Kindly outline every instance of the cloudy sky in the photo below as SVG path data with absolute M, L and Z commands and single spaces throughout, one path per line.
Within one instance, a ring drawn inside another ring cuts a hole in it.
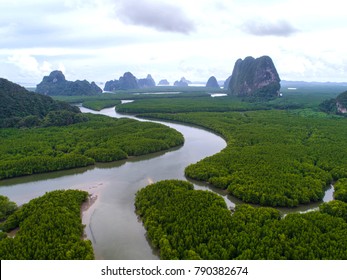
M 340 0 L 183 0 L 32 0 L 25 1 L 15 0 L 0 0 L 0 76 L 20 84 L 37 84 L 54 69 L 62 70 L 68 80 L 86 79 L 90 81 L 103 82 L 113 79 L 118 79 L 125 71 L 130 71 L 138 78 L 144 78 L 149 72 L 157 82 L 161 79 L 168 79 L 171 83 L 183 76 L 192 81 L 206 81 L 212 74 L 219 80 L 224 80 L 231 74 L 236 60 L 248 56 L 258 57 L 266 54 L 272 58 L 282 80 L 347 82 L 347 53 L 346 49 L 347 19 L 344 1 Z

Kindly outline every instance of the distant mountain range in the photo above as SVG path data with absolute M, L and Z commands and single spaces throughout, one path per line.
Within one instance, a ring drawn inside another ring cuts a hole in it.
M 282 80 L 281 82 L 281 86 L 284 87 L 289 87 L 308 86 L 333 86 L 347 86 L 347 82 L 314 82 L 298 81 L 294 81 Z

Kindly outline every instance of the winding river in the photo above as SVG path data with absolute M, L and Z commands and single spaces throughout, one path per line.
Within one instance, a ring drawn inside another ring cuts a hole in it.
M 83 210 L 83 222 L 86 226 L 85 231 L 88 239 L 92 240 L 96 259 L 158 259 L 157 253 L 153 251 L 146 238 L 145 230 L 135 213 L 134 202 L 135 193 L 150 183 L 166 179 L 184 179 L 184 168 L 188 165 L 218 152 L 226 146 L 225 141 L 211 132 L 201 129 L 173 123 L 164 123 L 184 134 L 185 142 L 183 146 L 175 149 L 108 164 L 97 164 L 96 166 L 29 176 L 0 181 L 0 194 L 7 196 L 19 205 L 27 202 L 31 199 L 42 195 L 46 192 L 58 189 L 79 189 L 86 190 L 92 194 L 95 202 Z M 115 112 L 114 108 L 108 108 L 99 113 L 115 117 L 124 117 Z M 92 111 L 81 107 L 82 112 L 94 112 Z M 196 185 L 196 188 L 203 188 L 203 186 Z
M 158 259 L 158 255 L 151 247 L 146 237 L 145 230 L 135 213 L 134 202 L 135 193 L 150 183 L 168 179 L 184 179 L 184 168 L 189 165 L 218 152 L 226 146 L 225 141 L 220 137 L 203 129 L 174 123 L 160 122 L 179 131 L 184 135 L 185 141 L 183 146 L 167 151 L 107 164 L 97 164 L 96 166 L 29 176 L 0 181 L 0 194 L 7 196 L 13 201 L 20 205 L 34 198 L 42 195 L 46 192 L 58 189 L 79 189 L 88 191 L 92 196 L 90 205 L 85 205 L 83 212 L 83 222 L 86 226 L 85 231 L 87 238 L 92 241 L 96 259 L 147 259 Z M 197 182 L 193 182 L 196 189 L 212 190 L 223 196 L 228 206 L 234 206 L 238 201 L 227 195 L 224 191 L 218 190 Z M 115 112 L 114 108 L 105 109 L 100 112 L 95 112 L 82 107 L 81 112 L 99 113 L 114 117 L 125 117 Z M 318 207 L 312 204 L 305 208 L 295 209 L 302 211 Z M 331 195 L 331 191 L 327 191 L 325 202 Z

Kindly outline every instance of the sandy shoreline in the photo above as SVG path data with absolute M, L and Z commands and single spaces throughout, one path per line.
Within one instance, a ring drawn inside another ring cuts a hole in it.
M 83 216 L 83 212 L 87 211 L 96 201 L 98 197 L 98 195 L 94 194 L 89 194 L 87 201 L 83 202 L 81 206 L 81 211 Z
M 82 224 L 85 226 L 83 235 L 83 239 L 90 239 L 90 240 L 95 242 L 92 231 L 90 226 L 91 220 L 92 217 L 97 205 L 98 199 L 100 195 L 101 190 L 104 185 L 103 183 L 95 183 L 90 185 L 81 187 L 81 186 L 76 187 L 81 190 L 86 191 L 89 193 L 88 198 L 85 202 L 82 203 L 81 208 L 81 214 Z
M 88 211 L 94 204 L 97 200 L 99 195 L 100 195 L 100 190 L 103 185 L 103 183 L 99 183 L 95 184 L 83 187 L 79 186 L 78 186 L 75 188 L 83 191 L 87 191 L 89 193 L 88 198 L 85 202 L 82 203 L 81 208 L 81 213 L 82 217 L 85 213 L 84 212 Z

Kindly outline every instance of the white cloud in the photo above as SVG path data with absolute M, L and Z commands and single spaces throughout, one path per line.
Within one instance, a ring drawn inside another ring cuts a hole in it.
M 45 60 L 41 62 L 40 62 L 33 56 L 26 54 L 14 54 L 16 55 L 9 56 L 6 61 L 6 63 L 12 66 L 12 69 L 14 66 L 17 70 L 19 74 L 18 75 L 22 77 L 27 77 L 34 80 L 34 82 L 35 82 L 40 79 L 45 75 L 49 74 L 50 72 L 54 70 L 54 69 L 53 65 L 49 62 Z
M 203 0 L 199 1 L 185 0 L 41 0 L 24 1 L 13 0 L 0 0 L 0 74 L 18 82 L 25 77 L 39 82 L 50 70 L 61 69 L 70 80 L 81 79 L 104 81 L 121 76 L 125 71 L 133 71 L 135 75 L 141 77 L 151 72 L 156 80 L 163 78 L 178 79 L 183 75 L 192 80 L 207 80 L 209 76 L 214 75 L 221 79 L 230 75 L 236 59 L 248 56 L 258 57 L 262 55 L 271 56 L 281 76 L 286 79 L 347 80 L 347 54 L 345 50 L 344 36 L 347 32 L 347 20 L 345 16 L 344 1 L 334 0 L 327 1 L 277 0 Z
M 53 71 L 53 69 L 51 63 L 50 63 L 46 61 L 45 60 L 39 68 L 41 72 L 46 73 L 51 73 L 49 72 Z
M 251 19 L 244 23 L 241 27 L 242 30 L 253 35 L 260 36 L 273 36 L 288 37 L 298 32 L 299 30 L 295 28 L 292 24 L 287 21 L 282 19 L 275 21 L 271 21 L 264 19 L 256 19 L 258 20 Z
M 64 73 L 66 73 L 66 68 L 64 64 L 63 63 L 59 63 L 57 70 L 59 70 L 63 72 Z
M 40 72 L 39 67 L 40 69 L 40 66 L 37 60 L 33 57 L 29 55 L 13 55 L 8 58 L 8 63 L 13 64 L 19 68 L 22 72 L 26 72 L 34 74 L 39 74 Z
M 140 1 L 136 0 L 119 0 L 116 12 L 118 18 L 124 22 L 136 25 L 144 26 L 156 29 L 160 31 L 176 32 L 181 33 L 188 34 L 195 30 L 195 26 L 194 23 L 186 14 L 183 7 L 161 1 L 151 0 L 144 0 Z

